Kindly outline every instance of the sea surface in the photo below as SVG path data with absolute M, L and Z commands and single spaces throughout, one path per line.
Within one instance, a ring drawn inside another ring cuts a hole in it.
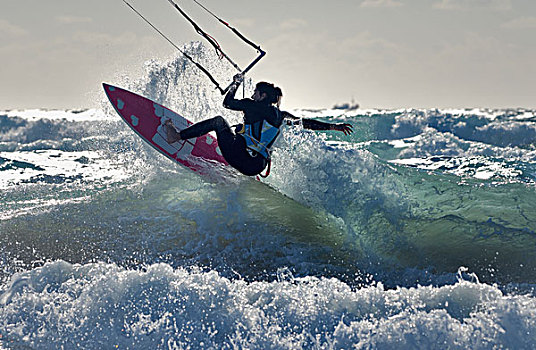
M 475 349 L 532 349 L 536 347 L 536 110 L 518 108 L 419 109 L 291 110 L 296 116 L 353 124 L 355 132 L 347 137 L 341 133 L 304 130 L 300 125 L 285 127 L 274 151 L 271 175 L 262 181 L 214 168 L 214 174 L 202 176 L 173 163 L 140 140 L 110 107 L 101 88 L 96 86 L 94 108 L 79 110 L 0 110 L 0 349 Z M 144 75 L 129 78 L 124 71 L 113 83 L 159 102 L 195 121 L 222 114 L 232 125 L 242 117 L 221 107 L 222 98 L 204 77 L 179 56 L 167 60 L 147 62 Z M 224 80 L 233 74 L 214 62 L 212 54 L 195 42 L 186 49 Z M 252 82 L 246 83 L 245 95 L 251 94 Z

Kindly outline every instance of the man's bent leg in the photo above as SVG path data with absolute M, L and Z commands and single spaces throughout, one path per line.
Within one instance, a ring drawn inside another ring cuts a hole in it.
M 218 116 L 194 124 L 183 130 L 179 133 L 182 140 L 194 138 L 204 135 L 211 131 L 215 131 L 218 133 L 226 129 L 231 129 L 223 117 Z

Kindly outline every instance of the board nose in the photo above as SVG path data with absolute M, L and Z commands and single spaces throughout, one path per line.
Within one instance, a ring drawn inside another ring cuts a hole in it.
M 109 93 L 116 91 L 118 88 L 112 85 L 106 83 L 102 83 L 102 85 L 106 94 L 109 95 Z

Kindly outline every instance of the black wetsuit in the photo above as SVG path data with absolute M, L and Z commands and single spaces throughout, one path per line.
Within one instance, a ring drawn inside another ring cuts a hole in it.
M 247 149 L 245 138 L 239 134 L 235 134 L 223 117 L 219 116 L 202 121 L 180 131 L 180 135 L 181 139 L 188 139 L 198 137 L 214 130 L 217 134 L 218 144 L 223 156 L 229 164 L 245 175 L 252 176 L 260 174 L 266 167 L 269 160 L 253 151 Z M 239 100 L 235 99 L 236 87 L 232 87 L 228 92 L 223 102 L 224 107 L 232 110 L 244 112 L 244 124 L 254 124 L 260 121 L 265 120 L 272 125 L 279 128 L 285 118 L 297 120 L 300 119 L 287 112 L 282 111 L 278 114 L 278 109 L 267 102 L 261 101 L 258 102 L 251 99 L 243 99 Z M 326 123 L 310 119 L 302 119 L 304 128 L 316 130 L 329 130 L 331 125 Z
M 267 166 L 269 160 L 260 155 L 248 150 L 246 146 L 246 142 L 243 136 L 235 134 L 223 117 L 218 116 L 195 124 L 181 131 L 180 135 L 182 139 L 187 139 L 201 136 L 211 131 L 215 131 L 217 135 L 218 144 L 223 156 L 229 164 L 245 175 L 252 176 L 260 174 Z M 224 99 L 223 106 L 229 109 L 244 112 L 244 123 L 254 123 L 265 119 L 271 124 L 277 127 L 281 125 L 283 120 L 282 113 L 278 113 L 275 107 L 264 101 L 257 102 L 251 99 L 243 99 L 239 100 L 235 99 L 236 88 L 231 88 Z

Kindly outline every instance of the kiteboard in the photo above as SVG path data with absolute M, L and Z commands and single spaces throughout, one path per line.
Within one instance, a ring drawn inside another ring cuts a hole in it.
M 219 149 L 217 139 L 209 134 L 197 138 L 168 143 L 166 139 L 166 130 L 164 124 L 170 119 L 177 130 L 182 130 L 193 123 L 179 114 L 149 99 L 124 89 L 103 83 L 106 95 L 117 112 L 132 130 L 155 149 L 169 158 L 184 166 L 195 171 L 201 171 L 206 168 L 207 162 L 224 165 L 228 165 Z

